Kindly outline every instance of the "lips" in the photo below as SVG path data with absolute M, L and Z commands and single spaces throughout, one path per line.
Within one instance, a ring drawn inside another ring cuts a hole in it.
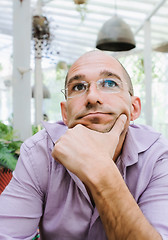
M 99 118 L 109 115 L 113 115 L 111 113 L 103 112 L 91 112 L 84 114 L 78 117 L 78 119 L 85 118 Z
M 85 126 L 92 124 L 102 124 L 104 125 L 113 121 L 114 119 L 114 117 L 112 113 L 102 112 L 88 112 L 90 113 L 86 113 L 82 115 L 80 115 L 80 116 L 77 120 L 80 124 L 87 125 Z

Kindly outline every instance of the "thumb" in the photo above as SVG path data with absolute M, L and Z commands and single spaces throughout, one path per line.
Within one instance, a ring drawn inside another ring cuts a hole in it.
M 111 130 L 107 133 L 112 136 L 120 137 L 120 135 L 121 135 L 123 131 L 127 120 L 127 116 L 125 114 L 121 114 L 117 119 Z
M 124 128 L 127 120 L 127 116 L 124 114 L 123 114 L 119 116 L 116 121 L 111 130 L 107 133 L 105 134 L 108 134 L 108 143 L 110 140 L 110 154 L 111 158 L 115 161 L 116 157 L 117 157 L 118 153 L 116 153 L 116 149 L 118 144 L 119 144 L 120 137 L 123 132 L 124 132 Z M 120 152 L 120 149 L 119 150 Z

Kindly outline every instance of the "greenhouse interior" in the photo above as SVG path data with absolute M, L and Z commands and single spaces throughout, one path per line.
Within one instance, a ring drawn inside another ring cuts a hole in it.
M 108 0 L 104 1 L 98 0 L 14 0 L 1 0 L 0 7 L 0 53 L 0 122 L 7 126 L 11 126 L 16 139 L 23 141 L 42 128 L 41 121 L 55 122 L 61 119 L 60 102 L 64 100 L 64 95 L 60 92 L 64 85 L 65 78 L 69 68 L 77 58 L 86 52 L 96 49 L 100 49 L 115 57 L 121 62 L 128 72 L 133 82 L 135 95 L 141 97 L 142 111 L 140 117 L 134 122 L 137 124 L 145 124 L 153 127 L 156 131 L 160 132 L 168 139 L 168 26 L 168 1 L 160 0 Z M 105 27 L 110 27 L 107 31 L 112 32 L 115 36 L 115 31 L 119 33 L 121 25 L 118 21 L 123 21 L 133 35 L 133 45 L 129 49 L 121 48 L 99 48 L 98 43 L 100 37 Z M 107 23 L 111 23 L 111 28 Z
M 145 239 L 168 239 L 168 93 L 168 0 L 0 0 L 0 239 L 51 240 L 68 240 Z M 78 62 L 74 63 L 82 54 L 86 54 Z M 132 92 L 131 80 L 134 88 Z

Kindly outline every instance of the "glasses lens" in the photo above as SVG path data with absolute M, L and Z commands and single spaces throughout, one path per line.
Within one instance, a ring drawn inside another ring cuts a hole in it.
M 75 81 L 75 82 L 68 84 L 68 86 L 66 90 L 68 91 L 66 91 L 67 93 L 67 97 L 71 98 L 82 94 L 86 91 L 87 87 L 88 84 L 86 82 L 82 81 L 79 82 Z
M 98 88 L 102 91 L 107 92 L 117 93 L 118 92 L 121 90 L 121 81 L 117 79 L 101 79 L 97 81 Z

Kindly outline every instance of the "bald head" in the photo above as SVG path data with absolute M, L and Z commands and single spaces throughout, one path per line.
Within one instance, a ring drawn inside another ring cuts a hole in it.
M 98 50 L 95 50 L 87 52 L 77 59 L 71 67 L 68 72 L 65 80 L 65 88 L 66 88 L 68 80 L 68 76 L 71 69 L 75 66 L 78 61 L 83 61 L 84 65 L 85 63 L 86 58 L 93 58 L 91 59 L 95 58 L 95 60 L 98 58 L 104 57 L 109 58 L 109 61 L 112 60 L 117 62 L 120 66 L 122 70 L 125 81 L 127 82 L 130 95 L 133 96 L 134 94 L 132 82 L 130 77 L 128 73 L 121 63 L 115 58 L 109 55 L 102 51 Z

